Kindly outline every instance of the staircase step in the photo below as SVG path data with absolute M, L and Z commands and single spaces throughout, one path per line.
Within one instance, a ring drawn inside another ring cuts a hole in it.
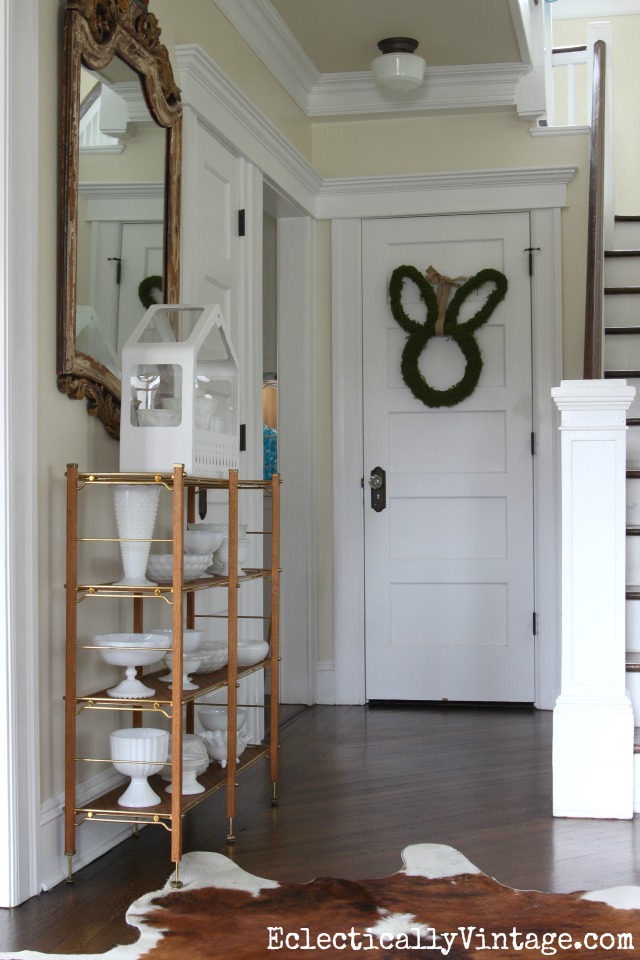
M 640 536 L 640 525 L 626 525 L 626 536 Z M 640 471 L 627 471 L 627 479 L 630 473 L 638 473 L 638 476 L 640 476 Z
M 628 417 L 626 421 L 628 427 L 635 427 L 640 426 L 640 418 L 634 417 Z M 640 479 L 640 470 L 639 475 L 636 479 Z
M 640 728 L 635 728 L 634 733 L 634 754 L 640 754 Z
M 627 334 L 632 335 L 636 335 L 640 334 L 640 325 L 625 325 L 621 326 L 605 326 L 604 331 L 605 335 L 623 335 Z
M 604 253 L 605 258 L 615 258 L 640 257 L 640 249 L 634 248 L 629 249 L 619 249 L 605 250 Z
M 613 246 L 617 248 L 631 248 L 640 247 L 640 217 L 634 216 L 624 217 L 616 217 L 614 225 L 614 241 Z
M 627 379 L 640 378 L 640 370 L 604 370 L 604 379 Z
M 640 286 L 632 285 L 634 286 L 617 286 L 605 287 L 604 290 L 605 295 L 613 296 L 628 295 L 640 295 Z
M 627 673 L 640 673 L 640 652 L 626 652 L 625 657 L 625 668 Z

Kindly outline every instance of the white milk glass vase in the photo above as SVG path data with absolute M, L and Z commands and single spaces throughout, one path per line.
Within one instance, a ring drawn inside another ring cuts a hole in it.
M 124 578 L 115 585 L 145 586 L 153 584 L 145 575 L 159 502 L 160 486 L 125 484 L 115 486 L 113 490 L 114 506 L 122 560 L 124 568 Z

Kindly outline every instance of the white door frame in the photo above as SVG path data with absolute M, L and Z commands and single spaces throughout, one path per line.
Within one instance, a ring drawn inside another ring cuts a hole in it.
M 37 376 L 38 314 L 37 310 L 38 158 L 38 59 L 23 54 L 38 47 L 38 0 L 4 4 L 0 22 L 0 58 L 5 65 L 3 92 L 0 98 L 0 224 L 0 307 L 3 415 L 0 419 L 0 444 L 3 468 L 0 472 L 0 502 L 3 506 L 0 522 L 0 611 L 0 798 L 0 848 L 5 852 L 0 861 L 0 907 L 11 907 L 40 891 L 38 878 L 40 818 L 38 696 L 37 563 Z
M 533 410 L 537 452 L 534 461 L 534 498 L 535 588 L 538 631 L 536 646 L 536 707 L 552 709 L 558 691 L 560 619 L 559 480 L 556 413 L 551 402 L 551 389 L 562 375 L 562 344 L 560 208 L 566 205 L 566 185 L 576 168 L 564 168 L 564 173 L 540 170 L 474 172 L 466 175 L 433 176 L 351 181 L 349 197 L 346 183 L 334 185 L 336 198 L 327 197 L 326 206 L 333 216 L 332 235 L 333 314 L 332 329 L 334 409 L 334 586 L 335 690 L 337 703 L 365 703 L 364 571 L 362 389 L 361 219 L 365 217 L 513 211 L 522 210 L 531 212 L 531 243 L 536 249 L 532 282 L 533 374 Z M 499 174 L 510 181 L 501 194 L 495 187 Z M 343 209 L 346 219 L 335 219 L 339 209 Z M 335 202 L 340 189 L 341 207 Z M 409 195 L 408 180 L 413 188 Z

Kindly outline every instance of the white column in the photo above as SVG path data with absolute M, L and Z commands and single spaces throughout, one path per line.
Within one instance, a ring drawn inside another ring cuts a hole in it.
M 625 506 L 626 412 L 636 392 L 622 380 L 565 381 L 551 393 L 561 414 L 562 509 L 562 624 L 561 689 L 554 712 L 553 745 L 553 812 L 556 816 L 631 818 L 633 805 L 633 712 L 625 690 Z

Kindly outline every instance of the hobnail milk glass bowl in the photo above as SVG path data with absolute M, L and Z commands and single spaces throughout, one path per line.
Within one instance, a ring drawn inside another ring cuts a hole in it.
M 183 628 L 183 640 L 182 644 L 183 654 L 195 652 L 200 649 L 203 636 L 203 630 L 188 628 Z M 162 636 L 167 640 L 167 646 L 171 649 L 173 638 L 173 628 L 160 628 L 153 631 L 153 632 Z
M 125 678 L 118 685 L 107 690 L 109 696 L 116 698 L 136 699 L 150 697 L 156 692 L 136 678 L 136 667 L 150 665 L 161 660 L 168 647 L 166 637 L 156 633 L 112 633 L 95 636 L 92 643 L 99 648 L 102 659 L 109 664 L 126 667 Z
M 210 704 L 198 704 L 198 717 L 203 728 L 210 731 L 227 731 L 228 721 L 228 709 L 226 705 Z M 247 718 L 247 710 L 243 708 L 238 708 L 237 713 L 237 733 L 243 728 Z
M 156 805 L 162 801 L 147 782 L 147 777 L 161 771 L 168 755 L 169 739 L 169 732 L 156 728 L 141 728 L 125 728 L 112 732 L 110 737 L 111 759 L 116 771 L 132 778 L 128 787 L 118 800 L 120 806 L 142 808 Z
M 204 641 L 200 646 L 198 652 L 203 658 L 199 666 L 195 669 L 194 673 L 211 673 L 217 671 L 227 664 L 228 660 L 228 644 L 226 640 L 215 640 L 211 641 Z
M 150 579 L 159 582 L 167 583 L 173 580 L 173 554 L 150 554 L 147 563 L 147 572 Z M 212 554 L 200 555 L 184 554 L 184 581 L 194 580 L 201 576 L 212 561 Z

